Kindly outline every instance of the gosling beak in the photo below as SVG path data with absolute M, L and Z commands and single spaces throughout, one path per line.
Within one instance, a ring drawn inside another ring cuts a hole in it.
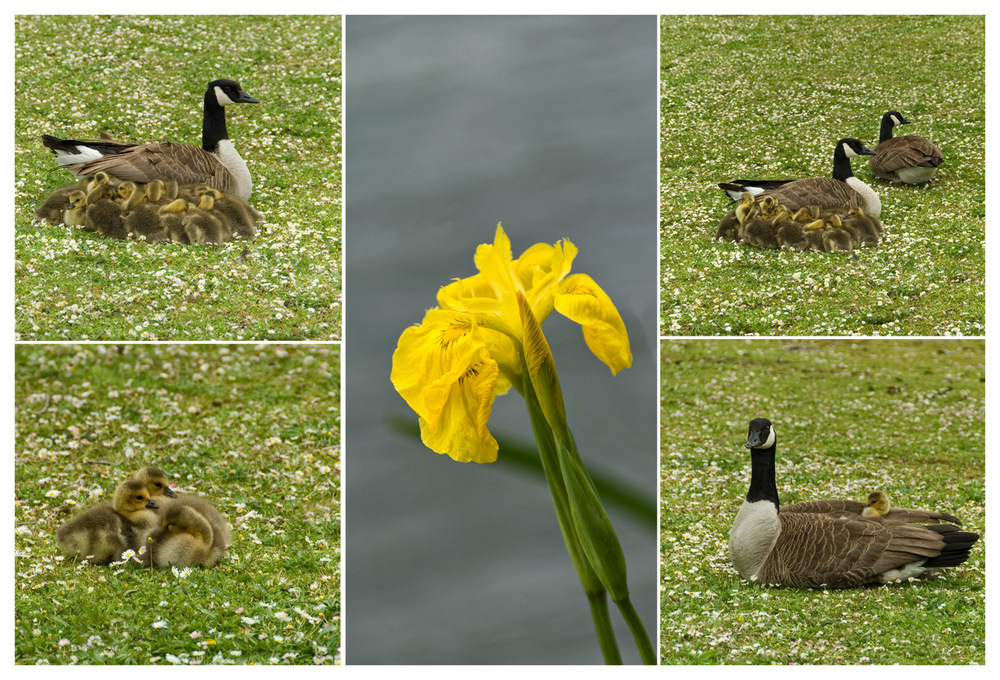
M 178 495 L 173 489 L 169 487 L 165 487 L 164 492 L 165 495 L 171 498 L 176 498 L 179 496 Z
M 154 509 L 158 509 L 159 507 L 152 499 L 148 499 L 146 504 L 145 507 L 147 508 Z

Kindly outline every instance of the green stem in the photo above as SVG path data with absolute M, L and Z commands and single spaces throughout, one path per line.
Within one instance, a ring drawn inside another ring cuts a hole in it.
M 628 625 L 638 649 L 643 663 L 647 665 L 656 665 L 657 661 L 654 649 L 641 620 L 629 599 L 626 598 L 616 603 L 623 617 Z
M 597 632 L 604 660 L 607 665 L 621 665 L 622 661 L 610 620 L 605 593 L 593 595 L 588 594 L 592 615 Z
M 532 386 L 522 356 L 522 365 L 525 377 L 522 386 L 522 390 L 543 468 L 553 500 L 558 522 L 569 555 L 589 601 L 596 631 L 606 664 L 620 664 L 621 660 L 607 608 L 605 590 L 585 555 L 572 518 L 567 492 L 561 470 L 554 436 L 543 414 Z

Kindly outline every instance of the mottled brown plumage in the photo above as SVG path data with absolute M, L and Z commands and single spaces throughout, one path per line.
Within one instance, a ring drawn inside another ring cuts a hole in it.
M 936 145 L 926 138 L 912 135 L 892 136 L 894 126 L 909 123 L 898 111 L 888 111 L 882 118 L 880 133 L 880 141 L 875 150 L 875 155 L 869 159 L 869 167 L 876 177 L 896 183 L 920 184 L 929 181 L 935 176 L 937 168 L 943 161 L 943 155 Z
M 152 563 L 160 567 L 175 566 L 213 566 L 224 554 L 230 544 L 230 533 L 225 519 L 215 507 L 200 497 L 183 495 L 176 499 L 163 501 L 160 513 L 158 529 L 150 534 L 147 542 L 149 549 L 143 558 L 146 564 Z

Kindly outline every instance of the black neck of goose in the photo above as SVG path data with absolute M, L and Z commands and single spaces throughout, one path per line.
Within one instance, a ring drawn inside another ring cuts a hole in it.
M 769 449 L 751 449 L 751 480 L 749 489 L 745 501 L 752 503 L 758 501 L 771 501 L 778 509 L 779 503 L 775 475 L 775 452 L 776 446 L 772 445 Z
M 213 153 L 217 151 L 218 144 L 221 140 L 228 139 L 228 134 L 226 124 L 225 108 L 219 104 L 214 91 L 210 90 L 205 93 L 204 104 L 204 112 L 202 138 L 202 149 Z
M 832 177 L 835 179 L 846 182 L 849 177 L 854 177 L 850 161 L 843 149 L 843 144 L 837 146 L 834 156 L 833 170 Z
M 879 142 L 885 142 L 893 137 L 894 122 L 890 116 L 887 115 L 883 117 L 881 122 Z

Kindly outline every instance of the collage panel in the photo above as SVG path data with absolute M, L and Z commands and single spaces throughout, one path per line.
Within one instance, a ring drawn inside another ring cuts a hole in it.
M 663 339 L 661 343 L 660 644 L 661 664 L 982 664 L 986 662 L 985 553 L 985 341 L 969 339 Z
M 25 341 L 210 341 L 340 340 L 341 334 L 341 149 L 341 20 L 340 16 L 45 16 L 15 16 L 14 254 L 15 339 Z
M 544 475 L 528 395 L 517 353 L 543 360 L 540 345 L 530 344 L 514 287 L 523 293 L 554 357 L 566 421 L 616 534 L 628 569 L 612 569 L 627 588 L 650 660 L 655 662 L 657 540 L 656 535 L 656 20 L 652 17 L 350 17 L 345 18 L 347 167 L 346 423 L 350 443 L 345 524 L 345 664 L 599 664 L 606 660 L 589 602 L 586 592 L 566 546 L 581 530 L 569 525 L 565 539 L 557 517 L 567 500 L 552 498 L 565 478 Z M 620 609 L 604 597 L 611 633 L 624 663 L 639 664 L 643 657 Z M 572 299 L 593 301 L 574 310 Z M 560 458 L 576 474 L 576 460 Z
M 985 334 L 985 19 L 984 15 L 914 16 L 665 16 L 660 18 L 661 252 L 660 333 L 670 336 L 979 336 Z M 916 58 L 921 46 L 932 46 L 928 55 Z
M 338 345 L 159 344 L 21 344 L 15 348 L 14 571 L 14 662 L 23 665 L 336 664 L 341 658 L 340 530 L 341 460 L 340 349 Z

